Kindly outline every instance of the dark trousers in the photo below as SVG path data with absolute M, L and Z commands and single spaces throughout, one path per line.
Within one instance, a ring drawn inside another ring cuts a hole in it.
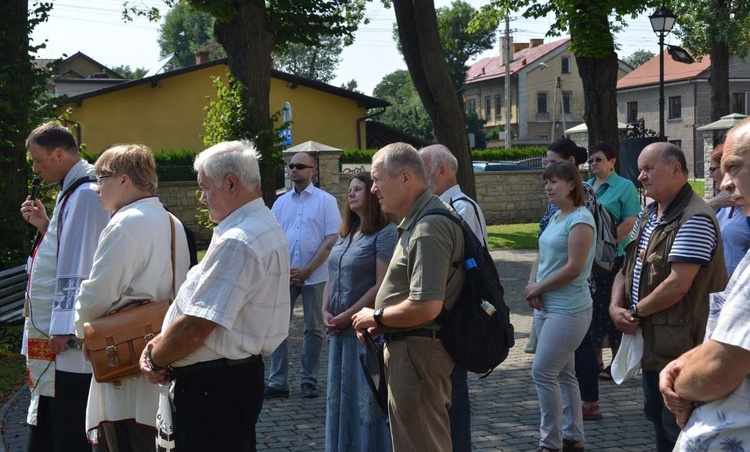
M 262 359 L 258 358 L 249 363 L 227 367 L 205 369 L 177 375 L 175 382 L 174 400 L 175 410 L 175 448 L 181 452 L 229 451 L 256 451 L 256 439 L 255 426 L 262 408 L 264 384 L 264 365 Z
M 599 399 L 598 376 L 598 361 L 592 337 L 592 330 L 590 329 L 584 337 L 580 345 L 575 352 L 575 371 L 578 382 L 582 400 L 586 402 L 597 402 Z
M 467 380 L 467 370 L 456 363 L 451 375 L 452 391 L 451 406 L 448 412 L 450 420 L 450 424 L 452 444 L 454 452 L 466 452 L 471 451 L 470 407 Z
M 92 447 L 93 452 L 137 452 L 153 450 L 155 446 L 155 439 L 157 435 L 157 430 L 153 427 L 137 423 L 132 419 L 111 422 L 104 422 L 99 425 L 99 444 Z
M 36 426 L 30 426 L 27 448 L 28 452 L 91 452 L 91 446 L 88 442 L 85 425 L 86 408 L 91 380 L 91 374 L 82 374 L 59 371 L 55 371 L 55 397 L 40 396 Z
M 646 417 L 654 424 L 656 444 L 658 452 L 672 452 L 681 429 L 677 426 L 675 415 L 670 412 L 663 403 L 663 399 L 658 387 L 659 383 L 659 371 L 642 371 L 642 382 L 644 402 L 644 412 Z

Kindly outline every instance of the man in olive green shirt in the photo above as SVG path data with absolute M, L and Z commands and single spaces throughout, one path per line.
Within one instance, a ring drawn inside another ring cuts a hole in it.
M 372 193 L 376 195 L 384 211 L 405 217 L 399 226 L 399 240 L 383 282 L 376 296 L 375 309 L 365 308 L 353 316 L 353 324 L 360 336 L 366 331 L 384 333 L 386 340 L 385 363 L 389 379 L 389 410 L 394 452 L 415 450 L 448 451 L 452 450 L 448 412 L 451 399 L 451 374 L 454 364 L 439 338 L 439 328 L 435 320 L 445 306 L 449 310 L 458 298 L 465 276 L 463 266 L 457 265 L 462 259 L 464 246 L 462 229 L 446 218 L 439 216 L 420 217 L 428 211 L 436 208 L 449 210 L 447 206 L 429 191 L 425 181 L 422 161 L 416 150 L 408 144 L 396 143 L 384 147 L 374 155 L 371 172 L 373 181 Z

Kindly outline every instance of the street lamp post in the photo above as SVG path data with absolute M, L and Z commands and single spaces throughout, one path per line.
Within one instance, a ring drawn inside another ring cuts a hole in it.
M 649 17 L 653 30 L 659 38 L 660 55 L 659 88 L 659 139 L 665 141 L 664 96 L 664 38 L 670 33 L 676 18 L 673 12 L 666 7 L 662 5 Z

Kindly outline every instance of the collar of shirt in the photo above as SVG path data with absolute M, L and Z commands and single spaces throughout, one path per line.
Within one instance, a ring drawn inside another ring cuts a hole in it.
M 304 193 L 311 196 L 316 188 L 312 182 L 301 192 L 299 193 L 298 194 L 295 188 L 292 188 L 291 193 L 292 191 L 292 196 L 296 196 L 299 197 Z
M 442 201 L 449 204 L 451 200 L 454 196 L 462 194 L 460 186 L 457 184 L 453 186 L 444 191 L 439 197 Z
M 81 178 L 87 176 L 94 177 L 95 173 L 94 166 L 85 161 L 86 160 L 81 159 L 70 169 L 64 178 L 61 184 L 60 193 L 64 192 L 72 183 Z
M 246 215 L 248 215 L 260 209 L 265 205 L 262 196 L 241 206 L 231 213 L 222 221 L 217 225 L 215 229 L 219 235 L 221 235 L 230 229 L 238 225 Z
M 409 230 L 413 225 L 419 217 L 421 212 L 429 201 L 434 197 L 433 193 L 427 188 L 416 200 L 412 206 L 412 207 L 407 215 L 398 226 L 398 230 Z

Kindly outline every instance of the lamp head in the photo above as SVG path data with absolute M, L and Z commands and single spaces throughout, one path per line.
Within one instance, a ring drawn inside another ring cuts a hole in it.
M 676 17 L 670 9 L 663 5 L 654 11 L 654 13 L 649 17 L 653 31 L 658 35 L 662 37 L 670 33 L 675 23 Z

